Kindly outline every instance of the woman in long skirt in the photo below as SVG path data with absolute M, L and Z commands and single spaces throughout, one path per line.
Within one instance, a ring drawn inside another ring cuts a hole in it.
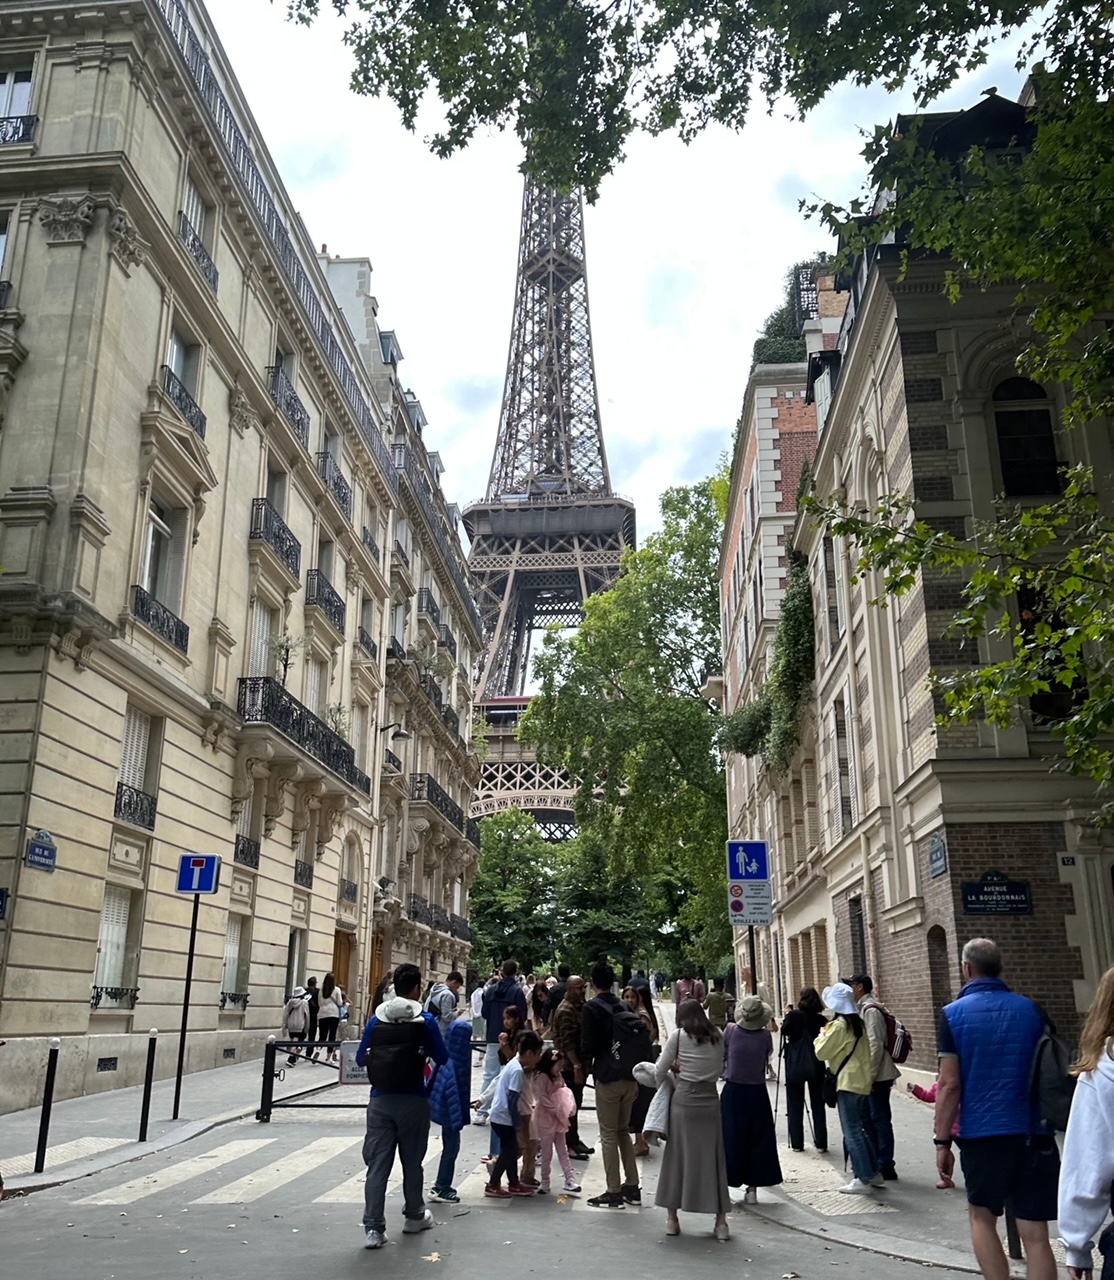
M 730 1238 L 727 1217 L 730 1205 L 717 1084 L 723 1065 L 722 1036 L 696 1000 L 684 1000 L 677 1008 L 677 1029 L 667 1039 L 655 1068 L 656 1082 L 659 1086 L 676 1064 L 675 1086 L 671 1106 L 668 1136 L 654 1203 L 667 1210 L 667 1235 L 680 1235 L 678 1211 L 715 1215 L 714 1236 L 722 1242 Z
M 757 1187 L 779 1185 L 782 1180 L 773 1115 L 765 1080 L 766 1064 L 772 1050 L 772 1038 L 768 1027 L 772 1017 L 772 1008 L 756 995 L 748 995 L 738 1002 L 735 1025 L 727 1027 L 724 1038 L 724 1087 L 721 1097 L 721 1106 L 728 1185 L 745 1187 L 744 1204 L 757 1204 Z

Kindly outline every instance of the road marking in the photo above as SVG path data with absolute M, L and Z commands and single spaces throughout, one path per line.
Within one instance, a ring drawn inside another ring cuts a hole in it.
M 347 1150 L 362 1143 L 363 1139 L 354 1139 L 350 1136 L 320 1138 L 269 1166 L 254 1172 L 194 1200 L 192 1204 L 224 1204 L 252 1202 L 337 1157 Z
M 366 1167 L 364 1167 L 344 1182 L 314 1199 L 312 1203 L 342 1203 L 363 1205 L 366 1174 Z M 401 1188 L 403 1180 L 401 1163 L 396 1155 L 395 1161 L 387 1184 L 386 1193 L 389 1197 Z M 440 1143 L 436 1143 L 436 1148 L 429 1151 L 423 1163 L 423 1169 L 427 1170 L 440 1161 L 441 1153 Z
M 53 1171 L 60 1165 L 96 1155 L 129 1144 L 131 1139 L 115 1138 L 87 1137 L 47 1147 L 45 1167 L 48 1171 Z M 32 1152 L 12 1158 L 4 1157 L 2 1170 L 9 1175 L 33 1173 L 36 1152 Z
M 134 1179 L 102 1192 L 72 1202 L 78 1204 L 101 1205 L 118 1205 L 127 1204 L 179 1185 L 203 1174 L 208 1173 L 270 1144 L 274 1138 L 232 1141 L 203 1154 L 142 1177 Z

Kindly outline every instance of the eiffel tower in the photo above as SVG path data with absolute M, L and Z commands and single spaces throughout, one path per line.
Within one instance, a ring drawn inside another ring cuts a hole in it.
M 471 543 L 469 561 L 486 645 L 476 689 L 477 712 L 486 719 L 490 753 L 470 813 L 477 818 L 515 806 L 533 815 L 550 841 L 565 839 L 574 832 L 574 791 L 564 772 L 539 765 L 533 752 L 517 742 L 517 726 L 530 701 L 525 692 L 532 643 L 550 623 L 572 629 L 582 621 L 584 599 L 613 585 L 623 549 L 635 542 L 635 508 L 630 501 L 612 492 L 602 433 L 590 328 L 581 194 L 548 190 L 526 177 L 523 201 L 515 303 L 499 429 L 485 498 L 462 512 Z

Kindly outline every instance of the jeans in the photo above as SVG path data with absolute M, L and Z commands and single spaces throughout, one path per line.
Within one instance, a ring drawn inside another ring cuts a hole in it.
M 837 1095 L 838 1113 L 845 1143 L 849 1153 L 854 1176 L 864 1182 L 868 1182 L 880 1171 L 876 1153 L 871 1136 L 867 1128 L 869 1120 L 870 1097 L 841 1090 Z
M 807 1089 L 815 1146 L 819 1149 L 825 1149 L 828 1145 L 826 1110 L 822 1094 L 822 1079 L 816 1076 L 806 1082 L 785 1084 L 789 1142 L 792 1149 L 801 1150 L 804 1146 L 804 1118 L 805 1098 Z
M 574 1072 L 563 1072 L 563 1078 L 572 1093 L 576 1106 L 576 1113 L 571 1117 L 566 1135 L 566 1142 L 568 1149 L 573 1151 L 578 1150 L 581 1145 L 578 1128 L 578 1116 L 583 1104 L 583 1095 L 584 1087 L 582 1083 L 577 1083 Z
M 435 1190 L 440 1191 L 452 1188 L 455 1174 L 455 1167 L 461 1144 L 461 1131 L 443 1127 L 441 1131 L 443 1148 L 434 1185 Z
M 498 1135 L 500 1150 L 496 1162 L 490 1167 L 489 1178 L 490 1185 L 496 1186 L 500 1184 L 503 1173 L 507 1173 L 509 1186 L 519 1185 L 518 1161 L 519 1151 L 517 1141 L 517 1133 L 514 1126 L 493 1123 L 492 1127 Z
M 633 1143 L 629 1128 L 631 1112 L 638 1093 L 638 1086 L 633 1079 L 610 1082 L 596 1082 L 595 1089 L 600 1138 L 608 1193 L 620 1193 L 623 1185 L 639 1187 L 639 1170 L 633 1151 Z M 620 1158 L 622 1163 L 624 1183 L 620 1183 Z
M 387 1183 L 393 1166 L 396 1149 L 403 1169 L 404 1216 L 409 1219 L 421 1219 L 425 1209 L 423 1193 L 423 1164 L 427 1147 L 430 1122 L 430 1105 L 427 1097 L 404 1094 L 384 1094 L 370 1099 L 367 1111 L 367 1130 L 363 1148 L 363 1158 L 366 1166 L 364 1228 L 381 1232 L 385 1230 L 385 1200 Z
M 884 1171 L 894 1166 L 894 1138 L 891 1111 L 891 1095 L 894 1081 L 876 1081 L 873 1085 L 872 1092 L 869 1098 L 869 1114 L 866 1126 L 877 1154 L 879 1166 Z
M 499 1074 L 502 1068 L 499 1058 L 499 1043 L 489 1043 L 486 1047 L 484 1062 L 484 1068 L 481 1093 L 485 1092 L 490 1084 Z M 477 1114 L 487 1117 L 490 1109 L 489 1105 L 484 1105 Z

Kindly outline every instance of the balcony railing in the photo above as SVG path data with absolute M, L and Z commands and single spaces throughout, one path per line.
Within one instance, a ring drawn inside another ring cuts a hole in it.
M 260 842 L 238 834 L 235 839 L 234 854 L 234 863 L 258 870 L 260 862 Z
M 6 310 L 10 303 L 13 286 L 11 281 L 5 280 L 0 280 L 0 310 Z
M 459 831 L 464 832 L 465 820 L 463 810 L 448 794 L 430 774 L 410 774 L 410 793 L 412 801 L 429 803 L 438 813 L 445 818 Z
M 400 640 L 392 634 L 388 639 L 386 651 L 387 658 L 402 661 L 406 660 L 406 653 L 405 648 Z
M 341 879 L 340 884 L 340 898 L 344 901 L 355 904 L 358 900 L 358 887 L 357 883 L 346 879 Z
M 427 588 L 420 588 L 417 594 L 417 610 L 420 615 L 424 615 L 430 618 L 437 628 L 440 624 L 440 610 L 431 590 Z
M 197 230 L 193 227 L 185 213 L 179 211 L 179 235 L 187 250 L 215 295 L 218 291 L 219 273 Z
M 443 722 L 450 731 L 459 738 L 460 734 L 460 724 L 459 715 L 450 707 L 442 707 L 441 717 Z
M 318 472 L 340 507 L 347 519 L 351 519 L 352 509 L 352 489 L 344 477 L 340 467 L 333 455 L 326 450 L 315 455 Z
M 443 705 L 443 695 L 434 677 L 426 673 L 419 676 L 419 684 L 440 715 Z
M 149 830 L 154 830 L 157 808 L 157 798 L 119 781 L 116 790 L 114 813 L 115 818 Z
M 362 530 L 362 540 L 363 544 L 377 563 L 381 563 L 381 552 L 378 544 L 369 528 L 364 526 Z
M 439 632 L 439 645 L 445 648 L 448 653 L 450 658 L 455 661 L 457 654 L 457 645 L 456 640 L 447 624 L 441 624 Z
M 358 639 L 361 647 L 367 655 L 373 660 L 377 660 L 378 654 L 378 647 L 375 641 L 362 625 L 358 631 Z
M 133 611 L 135 618 L 183 654 L 188 653 L 189 639 L 189 626 L 143 588 L 137 585 L 134 589 Z
M 412 893 L 410 897 L 408 916 L 410 920 L 416 923 L 432 926 L 433 920 L 433 912 L 426 898 L 420 894 Z
M 249 1001 L 249 992 L 231 992 L 221 991 L 220 996 L 219 1007 L 221 1011 L 225 1010 L 228 1005 L 238 1008 L 242 1011 L 246 1011 Z
M 451 924 L 451 932 L 453 937 L 462 941 L 470 942 L 472 938 L 472 932 L 468 923 L 464 918 L 454 913 L 450 918 Z
M 32 142 L 39 119 L 37 115 L 22 116 L 0 117 L 0 145 L 20 144 Z
M 111 1008 L 135 1009 L 139 988 L 129 988 L 113 986 L 93 986 L 91 994 L 90 1005 L 93 1010 L 99 1009 L 104 1001 L 111 1001 Z
M 297 859 L 293 863 L 293 877 L 296 884 L 307 889 L 312 888 L 314 881 L 314 867 L 312 863 Z
M 366 794 L 370 794 L 370 779 L 356 767 L 354 748 L 298 701 L 275 679 L 268 677 L 248 677 L 239 679 L 238 713 L 246 723 L 267 723 L 327 767 Z
M 388 748 L 384 748 L 384 765 L 399 773 L 402 773 L 402 761 L 395 753 Z
M 253 499 L 252 508 L 250 537 L 267 543 L 294 578 L 300 578 L 300 544 L 269 500 L 265 498 Z
M 451 933 L 451 919 L 449 914 L 441 905 L 434 903 L 431 908 L 432 918 L 432 923 L 435 930 L 447 934 Z
M 308 413 L 283 369 L 280 365 L 268 367 L 266 371 L 270 379 L 269 389 L 273 401 L 287 419 L 303 446 L 308 449 L 309 441 L 310 418 Z
M 396 538 L 394 546 L 394 550 L 395 554 L 404 566 L 408 569 L 410 568 L 410 558 L 407 552 L 402 545 Z
M 478 850 L 481 848 L 481 841 L 480 826 L 475 820 L 469 819 L 466 823 L 464 832 L 466 840 Z
M 194 432 L 203 440 L 205 439 L 207 419 L 185 385 L 169 366 L 164 365 L 162 369 L 164 391 L 168 398 Z
M 342 599 L 322 572 L 318 570 L 312 570 L 307 573 L 306 596 L 306 605 L 319 608 L 342 636 L 345 632 L 346 610 Z

